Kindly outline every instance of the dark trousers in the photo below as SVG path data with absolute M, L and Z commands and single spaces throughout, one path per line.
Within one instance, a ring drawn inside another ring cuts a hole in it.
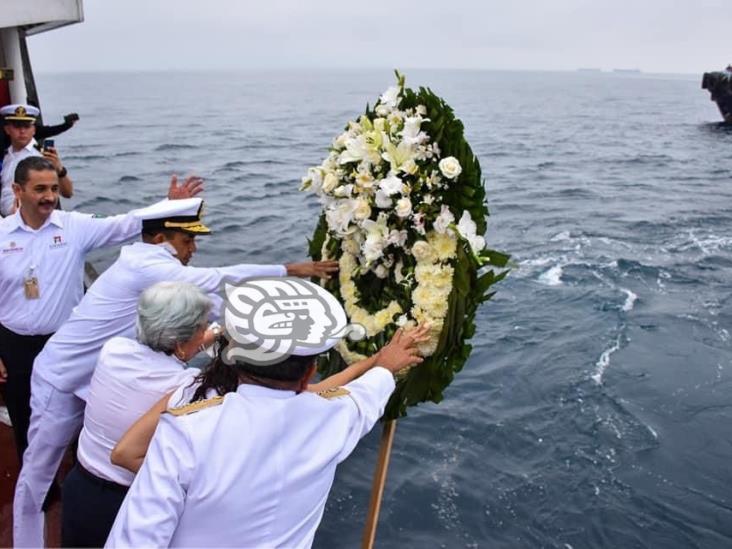
M 61 543 L 62 547 L 103 547 L 127 492 L 129 488 L 100 478 L 87 471 L 78 462 L 64 480 L 62 490 L 62 536 Z
M 23 336 L 15 333 L 0 324 L 0 358 L 3 362 L 8 373 L 7 383 L 0 383 L 0 392 L 6 404 L 13 427 L 16 449 L 19 461 L 22 466 L 22 456 L 27 446 L 27 434 L 31 417 L 30 397 L 31 391 L 30 387 L 33 362 L 52 334 L 44 335 Z

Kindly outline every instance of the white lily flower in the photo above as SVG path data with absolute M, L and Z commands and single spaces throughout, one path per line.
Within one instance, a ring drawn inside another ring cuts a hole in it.
M 391 171 L 395 172 L 399 171 L 403 164 L 410 160 L 414 160 L 416 154 L 416 150 L 413 146 L 403 140 L 396 146 L 390 142 L 385 143 L 384 146 L 385 152 L 380 156 L 385 160 L 390 163 Z
M 383 105 L 394 108 L 397 104 L 400 92 L 400 88 L 397 86 L 391 86 L 380 96 L 379 101 Z
M 469 211 L 465 210 L 462 215 L 457 225 L 458 231 L 462 237 L 468 240 L 472 250 L 476 253 L 482 250 L 486 245 L 484 237 L 480 235 L 477 235 L 477 224 L 473 221 Z
M 326 211 L 326 221 L 330 229 L 341 235 L 349 234 L 356 228 L 349 228 L 354 215 L 355 201 L 351 200 L 339 200 Z
M 445 234 L 448 228 L 455 220 L 454 216 L 447 205 L 442 205 L 441 212 L 435 220 L 433 224 L 434 230 L 441 234 Z

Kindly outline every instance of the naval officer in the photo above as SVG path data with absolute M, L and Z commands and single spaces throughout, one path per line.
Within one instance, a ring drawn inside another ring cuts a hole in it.
M 3 129 L 10 142 L 10 146 L 5 150 L 0 175 L 0 216 L 7 216 L 13 213 L 15 209 L 15 198 L 12 186 L 14 182 L 15 171 L 19 162 L 30 156 L 43 156 L 52 162 L 57 172 L 59 181 L 59 194 L 65 198 L 70 198 L 73 193 L 73 183 L 69 177 L 66 169 L 62 164 L 55 148 L 45 149 L 42 154 L 36 147 L 36 142 L 34 138 L 36 131 L 36 120 L 40 113 L 38 109 L 30 105 L 14 104 L 0 108 L 0 114 L 3 118 Z
M 11 418 L 19 462 L 27 444 L 27 433 L 30 417 L 30 383 L 33 361 L 48 339 L 69 316 L 82 297 L 85 254 L 94 249 L 123 242 L 138 234 L 142 223 L 136 212 L 102 219 L 85 214 L 56 210 L 60 186 L 56 168 L 48 159 L 31 155 L 18 163 L 13 190 L 21 208 L 10 216 L 0 220 L 0 336 L 0 383 L 0 387 Z M 194 181 L 195 187 L 171 188 L 170 197 L 189 196 L 201 185 Z
M 422 361 L 414 347 L 400 340 L 413 337 L 401 332 L 379 353 L 375 367 L 347 385 L 317 394 L 305 391 L 315 368 L 313 353 L 325 351 L 335 340 L 319 349 L 301 348 L 278 364 L 261 367 L 238 361 L 230 367 L 220 360 L 218 366 L 232 368 L 240 383 L 236 391 L 175 408 L 162 415 L 143 463 L 124 500 L 108 538 L 105 547 L 270 547 L 309 548 L 319 525 L 338 464 L 346 459 L 383 413 L 386 404 L 395 387 L 393 373 Z
M 196 249 L 195 237 L 212 232 L 202 222 L 203 201 L 198 198 L 170 203 L 173 207 L 148 214 L 142 223 L 142 241 L 123 247 L 118 260 L 93 283 L 69 318 L 47 343 L 35 361 L 31 383 L 31 402 L 32 414 L 24 463 L 16 485 L 14 504 L 14 541 L 16 547 L 43 545 L 43 517 L 42 504 L 67 447 L 82 427 L 85 401 L 90 381 L 102 347 L 112 337 L 134 338 L 137 302 L 143 291 L 157 282 L 180 281 L 193 283 L 208 294 L 214 303 L 214 312 L 219 313 L 221 300 L 218 294 L 224 279 L 243 279 L 266 276 L 325 277 L 337 270 L 337 262 L 310 262 L 281 265 L 255 265 L 243 264 L 217 268 L 198 268 L 187 265 Z

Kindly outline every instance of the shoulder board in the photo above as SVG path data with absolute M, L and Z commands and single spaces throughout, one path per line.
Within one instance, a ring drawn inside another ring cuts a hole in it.
M 223 402 L 224 398 L 223 396 L 217 396 L 205 400 L 201 400 L 185 405 L 167 409 L 166 412 L 174 416 L 181 416 L 197 412 L 207 408 L 213 407 L 219 405 Z
M 345 396 L 350 394 L 350 391 L 342 387 L 336 387 L 328 389 L 316 393 L 320 396 L 326 399 L 331 399 L 340 397 Z

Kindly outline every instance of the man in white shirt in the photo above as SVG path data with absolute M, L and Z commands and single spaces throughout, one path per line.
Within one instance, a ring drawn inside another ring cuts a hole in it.
M 195 236 L 211 233 L 201 220 L 202 200 L 192 199 L 175 212 L 167 211 L 158 215 L 148 215 L 142 225 L 142 241 L 123 247 L 119 259 L 93 283 L 69 318 L 50 339 L 35 361 L 31 382 L 31 402 L 32 414 L 23 466 L 17 482 L 14 503 L 14 542 L 16 547 L 43 545 L 43 502 L 67 447 L 82 427 L 86 394 L 102 345 L 114 336 L 134 338 L 137 302 L 142 292 L 157 282 L 168 281 L 182 281 L 194 284 L 207 293 L 214 303 L 214 313 L 219 314 L 221 299 L 218 294 L 224 278 L 237 280 L 265 276 L 324 277 L 337 270 L 337 261 L 309 262 L 284 265 L 254 265 L 242 264 L 217 268 L 200 268 L 186 266 L 196 249 Z
M 69 316 L 83 296 L 84 256 L 91 250 L 123 242 L 139 234 L 143 222 L 137 215 L 141 210 L 102 219 L 85 214 L 55 210 L 60 190 L 55 165 L 42 157 L 30 156 L 20 162 L 17 168 L 18 180 L 14 185 L 14 192 L 21 204 L 21 209 L 0 221 L 0 341 L 0 387 L 13 424 L 16 446 L 20 462 L 27 443 L 26 435 L 30 418 L 30 381 L 33 362 L 47 340 Z M 183 188 L 171 186 L 170 197 L 188 196 L 200 187 L 200 180 L 188 180 Z
M 316 394 L 304 391 L 314 370 L 314 356 L 290 356 L 278 365 L 258 366 L 238 362 L 231 367 L 239 377 L 240 384 L 236 392 L 175 408 L 162 415 L 143 464 L 127 494 L 106 543 L 106 547 L 272 547 L 309 548 L 322 517 L 337 465 L 348 457 L 362 437 L 369 432 L 382 413 L 395 387 L 393 373 L 421 361 L 416 350 L 406 347 L 394 354 L 387 346 L 381 351 L 375 367 L 343 387 Z
M 44 156 L 53 163 L 59 177 L 59 195 L 69 199 L 73 193 L 73 184 L 55 149 L 52 148 L 41 153 L 35 148 L 36 142 L 34 138 L 36 129 L 35 122 L 40 113 L 36 107 L 28 105 L 13 104 L 0 108 L 0 114 L 3 118 L 3 129 L 11 143 L 7 150 L 3 152 L 4 156 L 0 173 L 0 217 L 11 215 L 15 209 L 15 196 L 12 188 L 18 163 L 29 156 Z

